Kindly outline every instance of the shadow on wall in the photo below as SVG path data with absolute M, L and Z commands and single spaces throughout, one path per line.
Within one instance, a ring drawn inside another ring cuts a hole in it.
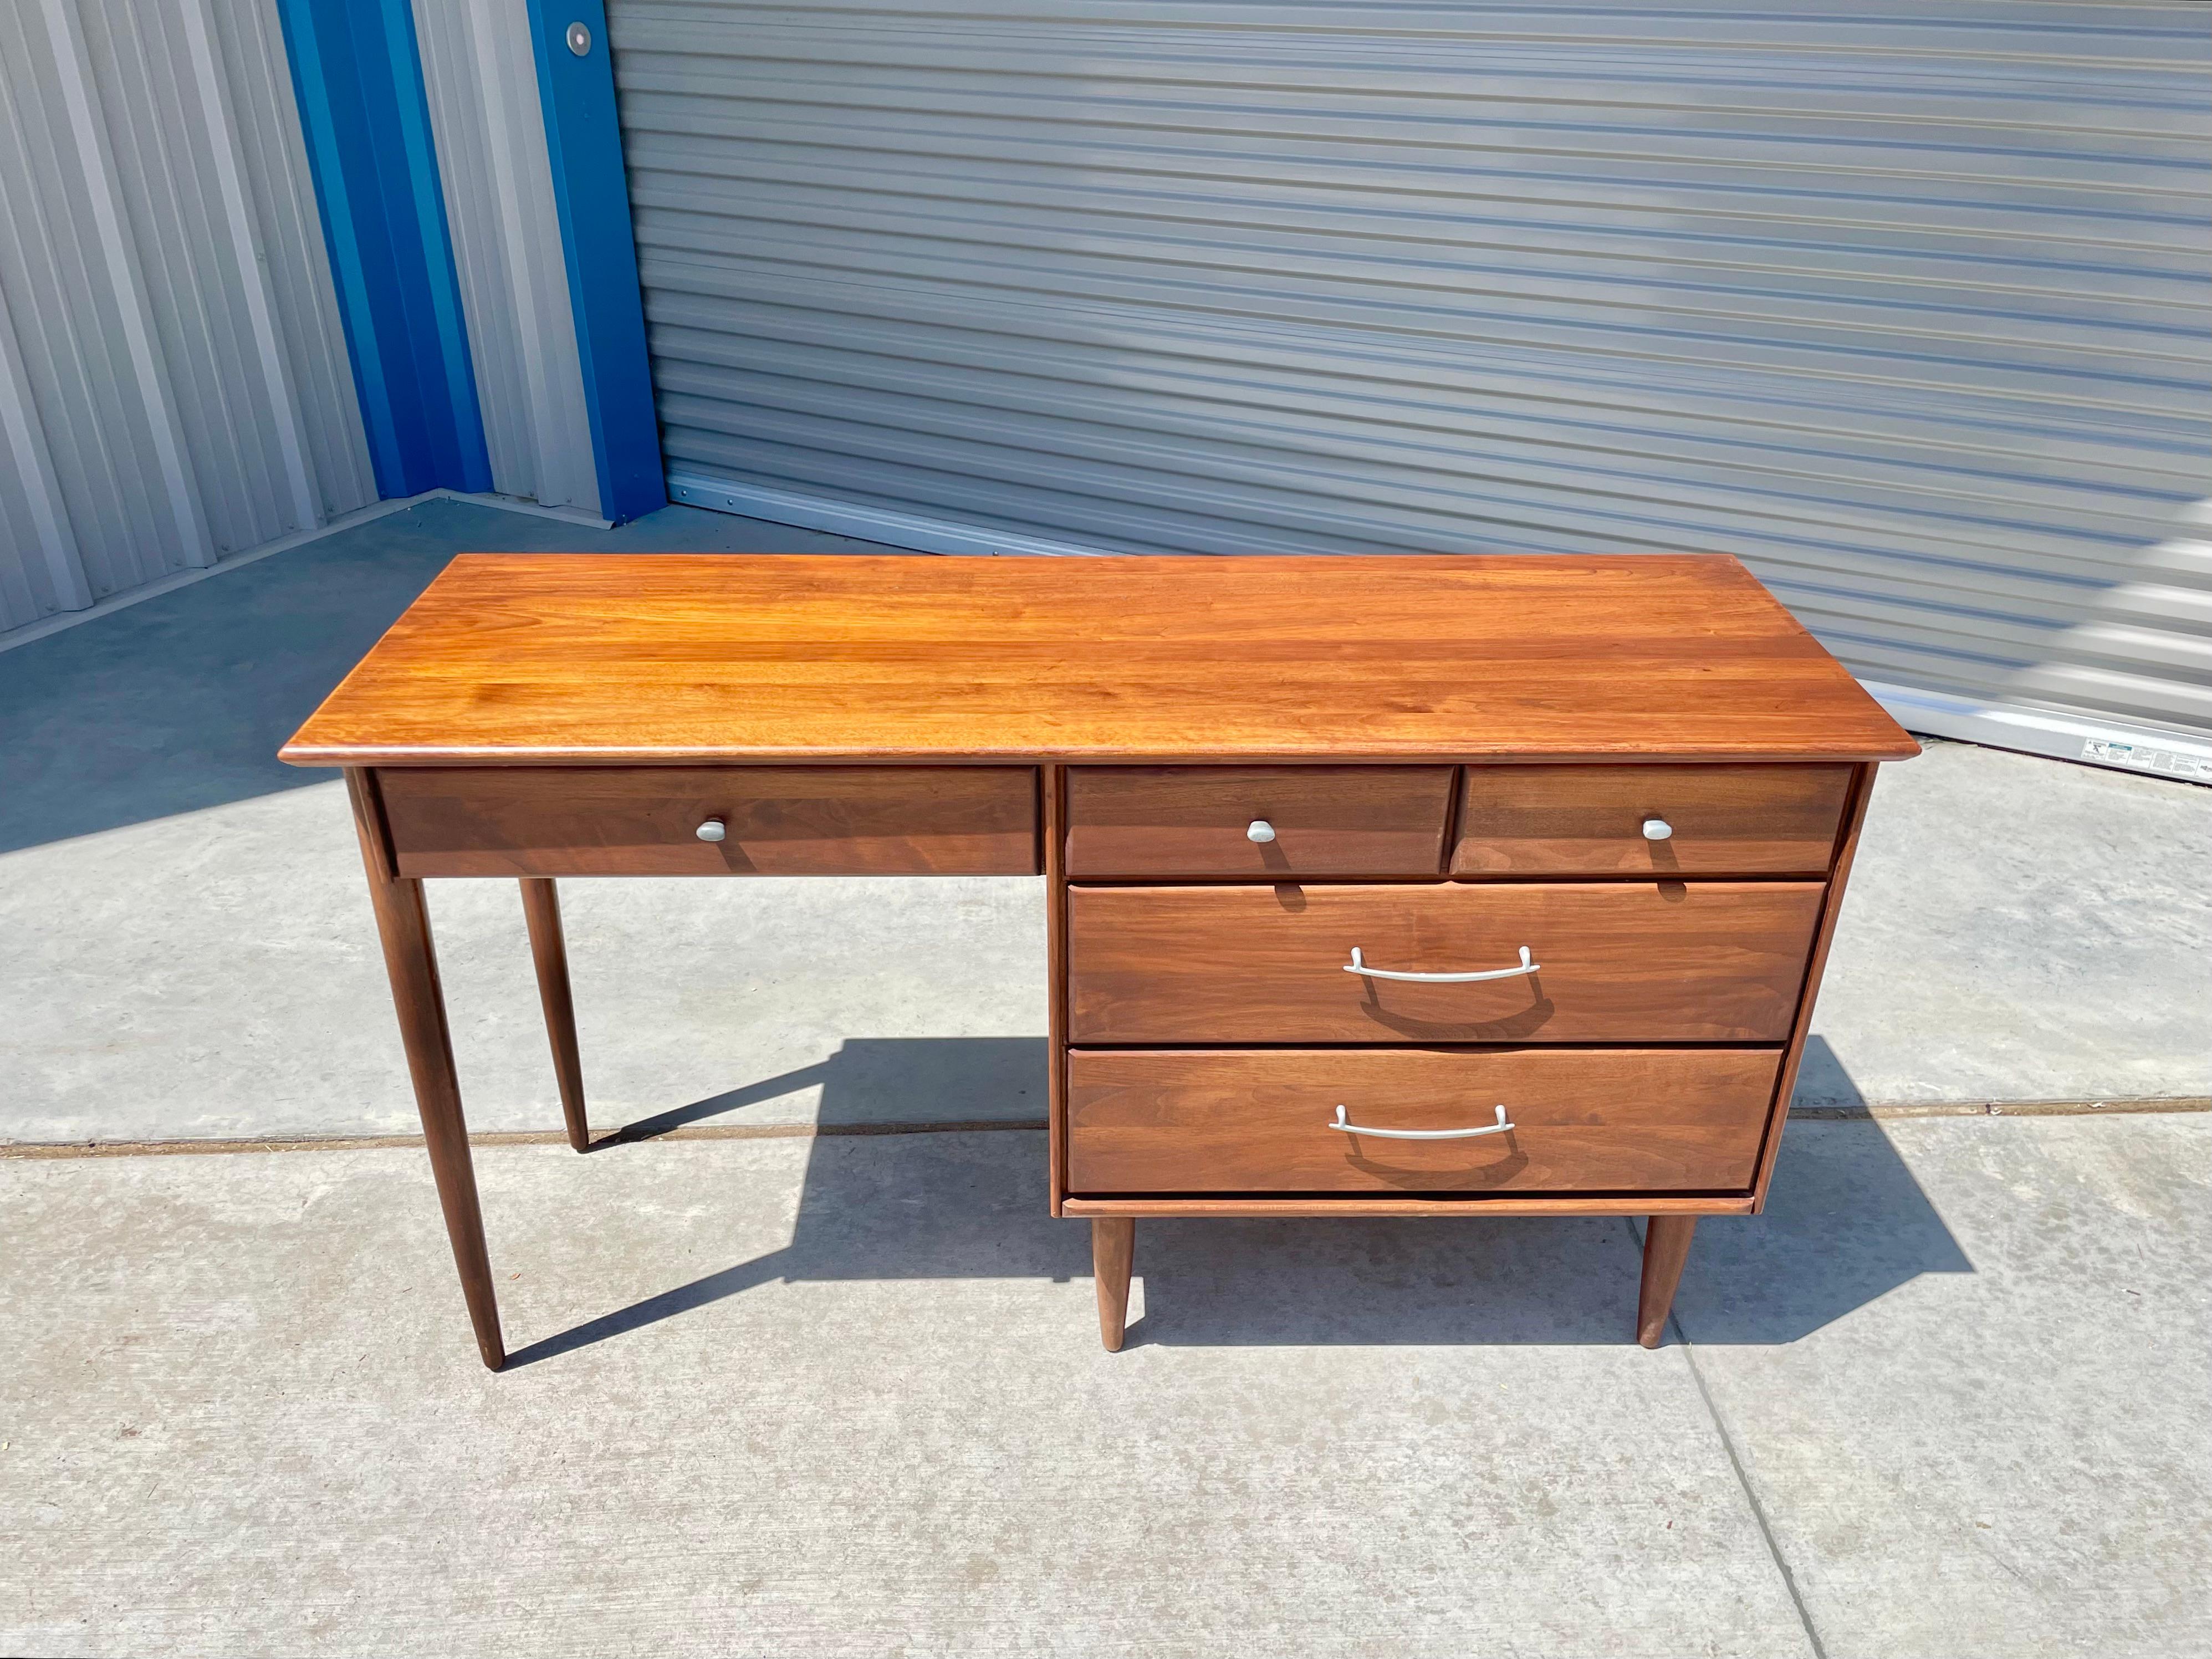
M 834 537 L 684 507 L 668 507 L 613 531 L 442 499 L 396 512 L 0 653 L 0 853 L 325 781 L 332 773 L 285 766 L 276 750 L 457 552 L 478 550 L 560 552 L 750 551 L 896 551 Z
M 1011 1087 L 1027 1086 L 1042 1101 L 1046 1046 L 1034 1038 L 954 1038 L 850 1041 L 826 1063 L 643 1119 L 597 1144 L 599 1156 L 808 1084 L 820 1085 L 823 1134 L 813 1141 L 792 1242 L 516 1350 L 509 1364 L 537 1363 L 624 1334 L 771 1281 L 1038 1277 L 1062 1282 L 1090 1276 L 1087 1229 L 1048 1215 L 1042 1132 L 1006 1126 L 972 1133 L 867 1133 L 890 1124 L 975 1121 Z M 1589 1218 L 1146 1221 L 1138 1231 L 1145 1310 L 1129 1340 L 1183 1346 L 1629 1342 L 1640 1258 L 1632 1224 L 1618 1217 Z M 1796 1340 L 1923 1273 L 1973 1270 L 1879 1124 L 1864 1121 L 1792 1125 L 1764 1216 L 1711 1218 L 1700 1229 L 1677 1313 L 1692 1340 L 1769 1345 Z

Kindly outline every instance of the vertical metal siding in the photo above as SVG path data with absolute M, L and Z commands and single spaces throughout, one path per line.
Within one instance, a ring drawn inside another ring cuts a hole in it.
M 2212 451 L 2212 14 L 2185 6 L 1897 2 L 1815 10 L 1767 6 L 1079 3 L 612 0 L 609 12 L 664 441 L 674 493 L 753 505 L 797 495 L 1018 537 L 1135 550 L 1697 550 L 1735 552 L 1853 668 L 1875 681 L 2212 732 L 2212 565 L 2171 532 Z
M 253 228 L 276 309 L 281 356 L 305 434 L 310 471 L 319 489 L 319 507 L 325 518 L 356 510 L 376 500 L 374 479 L 285 51 L 282 28 L 271 0 L 222 0 L 207 7 L 213 17 L 235 141 L 245 168 L 249 202 L 243 219 Z
M 283 66 L 267 0 L 40 0 L 0 10 L 0 629 L 20 626 L 314 526 L 374 498 Z
M 5 465 L 0 465 L 0 548 L 8 551 L 0 560 L 0 627 L 66 609 L 83 609 L 93 604 L 88 574 L 66 509 L 44 428 L 32 400 L 30 379 L 9 312 L 4 286 L 0 286 L 0 435 L 6 439 Z
M 414 0 L 413 8 L 495 490 L 552 506 L 574 505 L 597 514 L 600 502 L 559 222 L 553 193 L 526 0 Z

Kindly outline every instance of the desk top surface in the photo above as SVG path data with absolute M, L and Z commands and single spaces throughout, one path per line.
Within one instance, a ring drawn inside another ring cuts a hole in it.
M 1915 743 L 1731 556 L 981 557 L 468 554 L 452 562 L 285 747 L 282 758 L 303 766 L 855 759 L 932 760 L 1891 759 L 1916 753 Z

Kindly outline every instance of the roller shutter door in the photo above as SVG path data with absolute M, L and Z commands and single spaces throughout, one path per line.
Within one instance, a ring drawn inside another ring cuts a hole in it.
M 666 460 L 677 497 L 927 546 L 1182 551 L 1717 550 L 1735 553 L 1864 679 L 1966 707 L 2057 711 L 2100 728 L 2212 738 L 2212 549 L 2182 521 L 2212 455 L 2212 15 L 2202 8 L 1889 3 L 1847 8 L 1175 3 L 756 4 L 737 0 L 611 0 L 611 30 Z

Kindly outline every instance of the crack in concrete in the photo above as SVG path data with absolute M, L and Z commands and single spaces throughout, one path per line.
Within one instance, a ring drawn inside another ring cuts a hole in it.
M 1707 1384 L 1691 1342 L 1677 1316 L 1670 1310 L 1668 1324 L 1722 1445 L 1766 1550 L 1808 1642 L 1814 1659 L 1827 1659 L 1826 1650 L 1764 1508 L 1748 1475 L 1733 1435 Z M 1640 1256 L 1643 1241 L 1632 1218 L 1622 1218 Z

